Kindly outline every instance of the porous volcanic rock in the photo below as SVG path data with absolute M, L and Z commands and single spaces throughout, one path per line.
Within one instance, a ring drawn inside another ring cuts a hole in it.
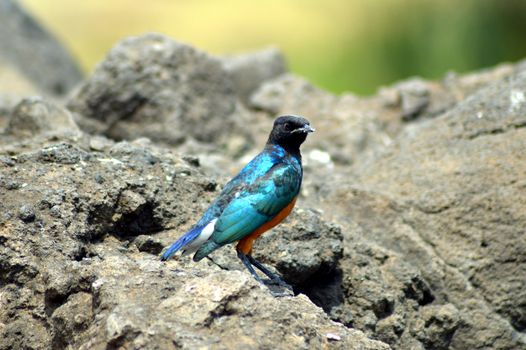
M 333 321 L 304 295 L 276 298 L 238 263 L 233 249 L 227 247 L 213 255 L 234 268 L 224 268 L 210 262 L 193 263 L 189 258 L 161 262 L 158 255 L 163 246 L 173 240 L 190 225 L 220 189 L 215 180 L 203 176 L 194 159 L 185 159 L 144 139 L 131 142 L 116 142 L 100 137 L 49 134 L 45 128 L 35 128 L 31 138 L 18 141 L 2 138 L 0 165 L 0 201 L 2 208 L 0 219 L 0 349 L 23 349 L 74 348 L 85 349 L 128 348 L 267 348 L 302 349 L 329 347 L 339 349 L 389 349 L 386 344 L 367 338 L 363 333 Z M 301 223 L 291 223 L 288 228 L 310 236 L 310 250 L 317 259 L 304 261 L 292 271 L 308 276 L 311 270 L 321 269 L 324 264 L 335 264 L 342 245 L 342 233 L 312 213 L 298 213 Z M 301 235 L 295 237 L 275 237 L 279 246 L 307 244 Z M 313 232 L 320 228 L 332 234 L 334 243 L 319 245 Z M 276 251 L 267 253 L 278 266 L 288 266 L 289 257 Z M 61 109 L 47 109 L 59 114 L 52 121 L 61 120 Z
M 526 211 L 524 177 L 526 171 L 524 158 L 526 115 L 526 72 L 519 65 L 511 75 L 481 87 L 438 117 L 407 124 L 391 145 L 361 164 L 347 169 L 332 181 L 317 182 L 318 191 L 313 192 L 311 200 L 327 213 L 326 217 L 342 225 L 346 243 L 359 238 L 390 251 L 385 258 L 399 273 L 385 272 L 375 277 L 382 264 L 365 270 L 360 264 L 356 267 L 358 257 L 362 255 L 356 245 L 344 245 L 348 257 L 342 260 L 343 278 L 344 308 L 352 312 L 342 312 L 336 308 L 332 313 L 336 319 L 368 332 L 397 348 L 407 348 L 412 341 L 419 341 L 423 348 L 446 348 L 459 349 L 485 347 L 496 349 L 520 349 L 526 344 L 525 330 L 526 298 L 523 287 L 526 276 Z M 363 287 L 353 281 L 356 271 L 378 281 L 365 288 L 367 299 L 394 293 L 390 314 L 401 320 L 397 327 L 399 335 L 386 337 L 378 329 L 384 321 L 376 315 L 365 323 L 363 309 L 353 302 Z M 408 311 L 396 291 L 408 288 L 396 286 L 404 280 L 400 272 L 418 277 L 431 298 Z M 447 317 L 448 321 L 436 321 L 444 327 L 440 336 L 420 333 L 414 322 L 430 316 L 430 312 L 439 313 L 433 319 Z M 371 265 L 371 259 L 365 259 L 364 264 Z
M 180 145 L 189 138 L 202 142 L 234 147 L 238 153 L 250 144 L 250 131 L 246 129 L 247 114 L 240 103 L 230 76 L 223 66 L 220 60 L 185 44 L 179 43 L 159 34 L 149 34 L 125 39 L 114 47 L 68 102 L 68 108 L 77 113 L 77 120 L 81 128 L 92 133 L 100 133 L 117 140 L 130 140 L 140 137 L 147 137 L 156 142 L 173 145 Z
M 291 74 L 261 74 L 263 82 L 246 89 L 232 82 L 237 68 L 225 68 L 225 62 L 157 34 L 128 39 L 117 45 L 64 108 L 45 99 L 28 99 L 6 114 L 0 146 L 0 348 L 202 348 L 483 349 L 525 349 L 526 213 L 525 192 L 526 66 L 523 62 L 463 75 L 448 74 L 442 81 L 430 82 L 416 77 L 381 89 L 376 96 L 332 95 Z M 241 264 L 232 247 L 224 247 L 197 264 L 182 256 L 161 264 L 158 254 L 191 227 L 229 178 L 262 148 L 276 114 L 304 114 L 317 130 L 303 146 L 305 179 L 296 210 L 287 220 L 254 243 L 254 256 L 283 276 L 295 293 L 276 299 L 267 287 L 257 284 Z M 248 66 L 259 60 L 247 55 Z

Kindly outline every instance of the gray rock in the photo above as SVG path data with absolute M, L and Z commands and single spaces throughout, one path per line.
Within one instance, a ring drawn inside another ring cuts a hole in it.
M 235 90 L 245 104 L 249 103 L 250 95 L 266 81 L 276 77 L 282 74 L 286 73 L 286 63 L 283 54 L 276 48 L 269 48 L 264 50 L 231 56 L 221 58 L 224 67 L 231 76 L 235 86 Z
M 287 222 L 277 227 L 257 240 L 254 246 L 254 256 L 263 262 L 275 267 L 286 280 L 301 290 L 305 288 L 311 288 L 315 280 L 324 275 L 333 273 L 338 267 L 338 263 L 343 254 L 342 234 L 341 228 L 336 225 L 323 221 L 318 213 L 310 210 L 297 209 L 287 220 Z
M 0 44 L 2 48 L 0 52 L 0 59 L 15 67 L 31 81 L 35 83 L 44 93 L 51 95 L 64 95 L 80 82 L 82 75 L 77 64 L 65 47 L 50 33 L 40 25 L 41 24 L 25 11 L 18 1 L 8 0 L 0 0 Z
M 137 247 L 139 251 L 143 252 L 147 252 L 155 255 L 159 255 L 161 252 L 163 248 L 163 244 L 158 240 L 150 236 L 142 235 L 140 235 L 135 238 L 134 243 Z
M 2 330 L 2 339 L 0 339 L 0 348 L 5 349 L 22 349 L 26 348 L 31 349 L 36 349 L 43 348 L 41 344 L 51 344 L 51 338 L 44 325 L 33 315 L 21 312 L 16 320 L 5 325 Z
M 34 221 L 36 216 L 34 211 L 32 207 L 28 205 L 24 205 L 19 209 L 19 213 L 18 215 L 21 220 L 25 222 L 30 222 Z
M 421 317 L 415 322 L 411 331 L 422 343 L 425 349 L 447 349 L 450 347 L 450 343 L 456 330 L 460 325 L 460 317 L 459 312 L 456 307 L 451 304 L 435 306 L 427 306 L 423 308 Z
M 286 114 L 290 113 L 308 116 L 310 118 L 315 120 L 321 115 L 338 99 L 333 95 L 315 87 L 302 78 L 289 74 L 284 74 L 266 82 L 251 96 L 250 105 L 253 108 L 265 110 L 273 114 Z
M 502 82 L 497 82 L 478 92 L 434 122 L 421 125 L 413 136 L 402 134 L 400 138 L 400 151 L 379 159 L 363 175 L 364 182 L 392 198 L 413 208 L 407 215 L 407 222 L 421 235 L 425 242 L 432 244 L 438 256 L 465 276 L 474 287 L 481 292 L 499 313 L 506 318 L 520 331 L 526 326 L 525 314 L 521 307 L 526 297 L 518 283 L 519 276 L 526 276 L 526 266 L 523 262 L 526 252 L 521 228 L 526 222 L 522 199 L 524 190 L 519 174 L 525 171 L 520 150 L 524 147 L 523 127 L 526 123 L 526 100 L 523 95 L 526 88 L 526 73 L 519 73 Z M 507 265 L 512 261 L 518 263 L 512 270 Z
M 12 110 L 24 97 L 28 96 L 39 95 L 39 89 L 25 77 L 8 63 L 6 63 L 0 56 L 0 130 L 6 128 L 11 115 Z
M 415 117 L 427 108 L 430 103 L 430 92 L 427 88 L 425 83 L 420 79 L 413 79 L 403 83 L 398 86 L 400 93 L 402 113 L 402 117 L 407 120 L 411 119 Z
M 298 114 L 308 117 L 317 132 L 304 147 L 306 155 L 311 150 L 327 153 L 335 164 L 347 166 L 352 164 L 366 162 L 368 158 L 391 144 L 392 140 L 400 131 L 403 127 L 402 113 L 398 108 L 398 94 L 395 106 L 386 105 L 383 97 L 359 98 L 351 94 L 336 96 L 313 86 L 304 79 L 290 74 L 285 74 L 263 84 L 251 97 L 251 107 L 260 110 L 273 114 Z
M 491 70 L 486 70 L 462 76 L 450 74 L 442 81 L 435 82 L 414 78 L 380 89 L 378 95 L 364 98 L 359 98 L 351 94 L 336 96 L 313 86 L 304 79 L 290 74 L 284 74 L 266 82 L 250 96 L 249 106 L 257 110 L 262 110 L 272 115 L 281 114 L 298 114 L 307 116 L 318 131 L 303 148 L 307 151 L 314 150 L 328 153 L 335 164 L 344 166 L 351 165 L 367 167 L 377 154 L 391 147 L 393 141 L 402 130 L 412 126 L 415 121 L 436 117 L 452 108 L 489 83 L 508 77 L 521 69 L 521 65 L 503 65 Z
M 78 119 L 107 135 L 127 129 L 136 141 L 117 142 L 100 135 L 54 133 L 33 117 L 0 136 L 0 295 L 0 348 L 233 348 L 335 348 L 396 349 L 521 349 L 526 346 L 524 298 L 525 254 L 524 165 L 526 65 L 504 66 L 464 76 L 450 75 L 440 82 L 405 81 L 383 90 L 378 96 L 360 98 L 352 95 L 334 96 L 288 74 L 264 82 L 251 96 L 250 130 L 246 135 L 235 123 L 248 120 L 237 114 L 239 92 L 218 60 L 157 35 L 128 40 L 115 48 L 80 94 L 69 102 L 71 107 L 88 114 Z M 294 213 L 282 224 L 260 238 L 254 246 L 254 256 L 283 276 L 300 295 L 272 298 L 269 289 L 256 283 L 237 259 L 233 246 L 213 252 L 211 261 L 193 262 L 190 257 L 180 257 L 161 264 L 157 254 L 194 224 L 224 183 L 263 145 L 275 113 L 304 114 L 317 129 L 304 146 L 304 184 Z M 186 128 L 180 141 L 168 141 L 130 130 L 146 130 L 150 122 L 179 133 L 176 119 L 170 126 L 153 112 L 177 108 L 156 95 L 168 85 L 169 96 L 183 96 L 200 107 L 187 115 L 213 124 L 206 139 Z M 138 93 L 134 85 L 143 86 L 150 101 L 162 101 L 163 106 L 149 103 L 126 114 Z M 60 125 L 64 109 L 48 107 L 49 123 Z M 192 72 L 215 72 L 200 82 L 213 88 L 198 86 Z M 238 160 L 233 160 L 252 144 L 259 145 Z M 230 101 L 236 106 L 231 115 L 222 107 Z M 217 102 L 219 114 L 204 113 Z M 173 83 L 191 75 L 185 86 Z M 28 131 L 29 137 L 15 137 L 17 131 Z M 178 144 L 177 155 L 166 144 Z M 220 77 L 228 77 L 224 86 L 217 85 Z
M 135 142 L 122 142 L 92 150 L 90 140 L 79 139 L 79 143 L 57 137 L 61 141 L 53 145 L 44 139 L 44 146 L 28 151 L 26 145 L 9 145 L 14 164 L 0 167 L 1 178 L 16 178 L 23 186 L 0 192 L 4 213 L 18 213 L 22 204 L 39 209 L 35 219 L 22 221 L 15 215 L 0 216 L 0 292 L 3 298 L 0 313 L 0 348 L 7 348 L 130 348 L 203 347 L 260 349 L 276 347 L 276 337 L 283 340 L 278 347 L 286 349 L 332 348 L 341 349 L 390 349 L 386 344 L 368 339 L 363 333 L 334 322 L 304 295 L 275 298 L 240 265 L 231 246 L 213 255 L 231 266 L 228 270 L 206 261 L 199 263 L 183 258 L 161 263 L 158 254 L 164 243 L 174 240 L 174 231 L 183 232 L 218 193 L 218 185 L 198 172 L 195 160 L 186 160 L 143 139 Z M 292 272 L 304 280 L 325 266 L 334 267 L 341 253 L 341 230 L 320 219 L 315 212 L 299 212 L 287 226 L 294 234 L 288 237 L 284 227 L 273 244 L 286 247 L 299 255 L 294 259 L 277 251 L 260 250 L 269 253 L 268 260 L 289 273 L 284 275 L 294 281 Z M 317 244 L 322 234 L 329 238 L 324 245 Z
M 320 299 L 331 303 L 322 305 L 333 318 L 340 321 L 349 326 L 362 330 L 371 337 L 385 342 L 398 349 L 419 348 L 428 348 L 427 342 L 444 343 L 446 350 L 452 337 L 459 325 L 458 318 L 451 324 L 437 324 L 434 330 L 435 339 L 431 340 L 421 332 L 413 332 L 413 323 L 422 319 L 422 310 L 437 303 L 436 309 L 442 307 L 418 269 L 405 262 L 403 258 L 389 250 L 364 241 L 364 232 L 358 228 L 349 232 L 353 235 L 348 239 L 343 260 L 340 262 L 341 272 L 336 281 L 340 284 L 340 289 L 332 288 L 327 290 L 331 299 L 326 296 Z M 340 299 L 340 303 L 334 303 L 336 299 Z
M 367 235 L 375 244 L 384 247 L 403 258 L 389 272 L 393 277 L 379 276 L 372 287 L 356 285 L 368 292 L 365 307 L 354 301 L 355 291 L 349 299 L 351 312 L 338 310 L 332 311 L 335 318 L 370 332 L 395 347 L 404 348 L 417 344 L 424 348 L 468 348 L 485 347 L 498 349 L 521 348 L 526 344 L 524 332 L 525 296 L 521 282 L 526 274 L 524 235 L 525 218 L 523 181 L 520 175 L 525 173 L 523 157 L 524 142 L 526 74 L 517 69 L 512 75 L 481 88 L 439 117 L 405 127 L 393 144 L 364 164 L 352 168 L 352 179 L 341 176 L 323 184 L 314 199 L 320 208 L 331 214 L 328 218 L 341 224 L 344 232 L 351 232 L 351 237 Z M 393 312 L 394 318 L 381 327 L 381 334 L 376 331 L 380 322 L 376 314 L 367 313 L 377 303 L 369 298 L 406 290 L 404 299 L 413 299 L 418 303 L 417 311 L 405 308 L 397 301 Z M 427 306 L 440 307 L 449 304 L 459 310 L 442 321 L 433 321 L 447 316 L 428 316 Z M 401 324 L 411 324 L 410 320 L 427 323 L 431 327 L 402 328 Z M 351 259 L 347 264 L 356 265 L 356 247 L 350 246 L 348 251 Z M 384 278 L 390 282 L 391 288 L 373 292 L 381 285 Z M 343 261 L 343 290 L 351 290 L 345 283 L 347 267 Z M 362 273 L 370 280 L 379 267 Z M 404 329 L 398 338 L 391 325 Z M 352 233 L 353 225 L 358 225 L 362 233 Z M 415 286 L 411 287 L 412 274 L 418 278 Z M 431 304 L 425 293 L 434 296 Z M 351 268 L 351 275 L 356 277 L 356 268 Z M 416 267 L 412 273 L 405 264 Z M 393 282 L 406 284 L 395 288 Z M 441 325 L 441 329 L 435 329 L 435 322 Z
M 51 343 L 54 348 L 63 348 L 70 344 L 78 342 L 81 338 L 82 333 L 87 329 L 93 320 L 93 297 L 91 293 L 80 292 L 69 295 L 66 302 L 55 309 L 51 317 L 53 328 L 56 332 Z
M 411 78 L 407 80 L 396 83 L 393 86 L 380 88 L 378 94 L 379 100 L 388 110 L 397 111 L 403 122 L 410 122 L 420 118 L 430 118 L 438 116 L 450 109 L 486 85 L 493 82 L 510 76 L 521 69 L 521 64 L 515 65 L 503 64 L 495 68 L 483 70 L 464 75 L 459 75 L 452 72 L 448 74 L 442 81 L 425 81 L 420 78 Z
M 233 83 L 220 61 L 187 45 L 178 43 L 160 35 L 150 34 L 144 36 L 125 39 L 112 49 L 102 63 L 98 65 L 93 74 L 69 101 L 68 108 L 79 114 L 78 124 L 85 130 L 96 133 L 102 133 L 117 140 L 147 137 L 153 141 L 174 145 L 181 144 L 189 138 L 202 142 L 227 145 L 231 142 L 231 135 L 237 135 L 241 141 L 240 149 L 250 146 L 250 134 L 244 126 L 247 117 L 238 100 Z
M 18 138 L 23 137 L 32 137 L 40 133 L 55 134 L 63 133 L 78 134 L 79 130 L 73 119 L 72 114 L 64 108 L 39 97 L 31 97 L 23 100 L 13 108 L 9 120 L 5 133 L 14 136 Z

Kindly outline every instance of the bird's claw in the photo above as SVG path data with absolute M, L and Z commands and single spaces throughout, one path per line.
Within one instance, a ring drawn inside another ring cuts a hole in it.
M 266 285 L 268 289 L 272 296 L 277 297 L 295 296 L 293 291 L 292 288 L 288 288 L 278 284 L 272 284 L 274 283 L 268 284 L 266 282 L 265 286 Z
M 281 297 L 294 296 L 294 294 L 289 290 L 275 291 L 271 289 L 269 289 L 270 292 L 272 296 L 276 297 Z
M 271 295 L 275 297 L 279 297 L 294 296 L 294 292 L 292 286 L 291 286 L 282 280 L 280 279 L 270 279 L 262 281 L 263 285 L 267 286 Z
M 269 284 L 283 287 L 288 290 L 293 291 L 293 287 L 281 279 L 271 279 L 269 280 L 268 280 L 267 284 Z

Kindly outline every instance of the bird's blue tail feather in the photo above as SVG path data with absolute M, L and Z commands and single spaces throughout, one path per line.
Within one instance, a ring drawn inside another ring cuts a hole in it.
M 188 244 L 198 237 L 202 230 L 202 227 L 194 227 L 180 238 L 174 243 L 162 254 L 161 259 L 163 261 L 170 259 L 175 253 Z

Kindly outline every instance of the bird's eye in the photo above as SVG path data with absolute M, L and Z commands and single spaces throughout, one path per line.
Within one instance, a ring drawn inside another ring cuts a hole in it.
M 284 127 L 285 131 L 291 131 L 292 127 L 290 123 L 289 124 L 288 122 L 284 124 Z

